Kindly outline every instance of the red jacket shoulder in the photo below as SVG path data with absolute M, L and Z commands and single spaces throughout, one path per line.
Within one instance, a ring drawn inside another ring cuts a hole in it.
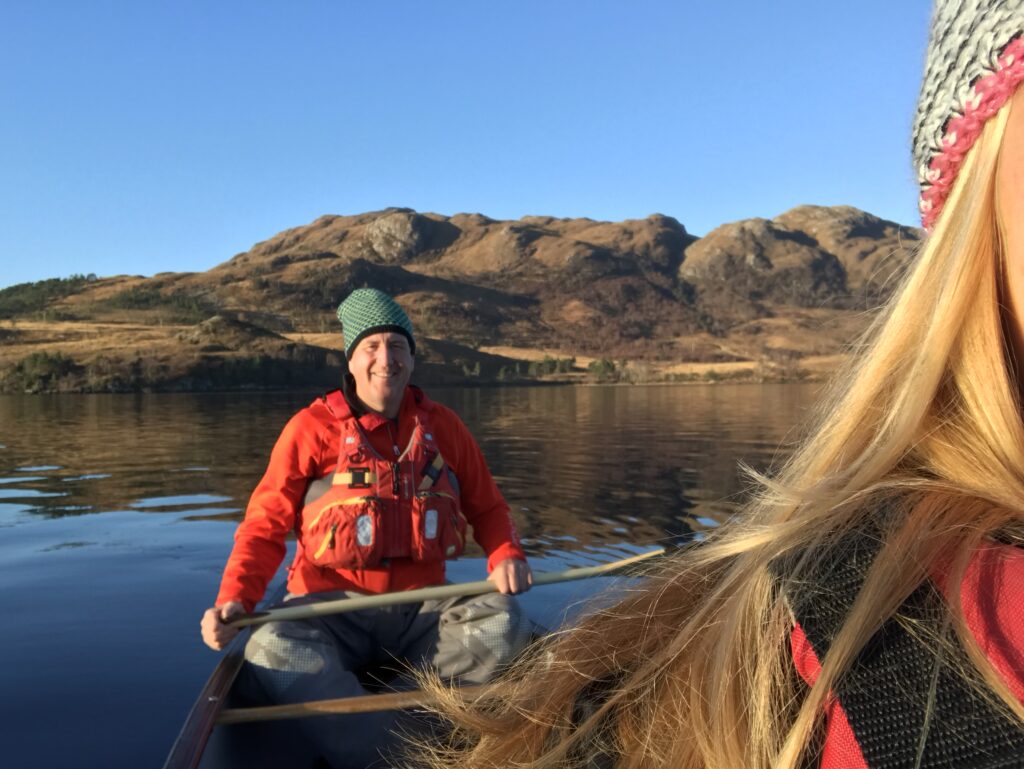
M 321 396 L 304 408 L 295 413 L 284 427 L 274 450 L 287 450 L 287 446 L 292 446 L 298 455 L 314 461 L 322 455 L 327 445 L 337 440 L 341 415 L 337 415 L 325 398 Z

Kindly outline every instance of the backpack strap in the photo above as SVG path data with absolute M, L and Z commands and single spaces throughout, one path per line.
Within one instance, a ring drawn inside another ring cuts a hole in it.
M 1024 731 L 1012 716 L 982 694 L 957 671 L 971 668 L 948 620 L 948 609 L 937 587 L 929 580 L 919 586 L 858 654 L 850 669 L 836 682 L 834 692 L 846 714 L 869 769 L 999 769 L 1024 766 Z M 801 574 L 799 582 L 786 580 L 790 572 L 781 561 L 772 568 L 781 579 L 792 609 L 819 660 L 823 660 L 862 588 L 868 571 L 881 548 L 882 537 L 877 530 L 850 533 L 815 562 L 810 574 Z M 941 652 L 921 637 L 942 638 Z

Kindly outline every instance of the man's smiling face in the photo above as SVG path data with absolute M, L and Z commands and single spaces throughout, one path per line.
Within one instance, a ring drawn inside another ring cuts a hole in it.
M 407 337 L 401 333 L 391 332 L 383 332 L 369 335 L 360 340 L 352 352 L 348 366 L 355 381 L 357 397 L 366 407 L 389 418 L 396 418 L 406 386 L 409 382 L 414 366 L 414 360 Z

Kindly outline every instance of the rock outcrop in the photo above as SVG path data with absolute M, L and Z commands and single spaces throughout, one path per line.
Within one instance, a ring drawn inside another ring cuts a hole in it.
M 750 219 L 719 226 L 688 248 L 679 270 L 680 277 L 694 286 L 705 310 L 719 321 L 771 314 L 771 306 L 824 307 L 839 309 L 872 307 L 884 298 L 913 254 L 920 239 L 920 231 L 880 219 L 852 207 L 799 206 L 774 219 Z

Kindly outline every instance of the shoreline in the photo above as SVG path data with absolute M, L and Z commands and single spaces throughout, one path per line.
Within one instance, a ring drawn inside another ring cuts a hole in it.
M 339 333 L 290 332 L 278 335 L 216 316 L 198 325 L 62 321 L 23 321 L 0 329 L 0 394 L 289 391 L 330 388 L 340 381 L 346 366 Z M 623 385 L 814 382 L 827 380 L 846 358 L 841 354 L 803 354 L 765 347 L 751 349 L 721 344 L 714 355 L 696 359 L 658 357 L 614 358 L 546 347 L 533 348 L 505 345 L 469 347 L 424 336 L 417 352 L 416 379 L 426 386 L 487 387 L 578 385 L 594 386 Z

